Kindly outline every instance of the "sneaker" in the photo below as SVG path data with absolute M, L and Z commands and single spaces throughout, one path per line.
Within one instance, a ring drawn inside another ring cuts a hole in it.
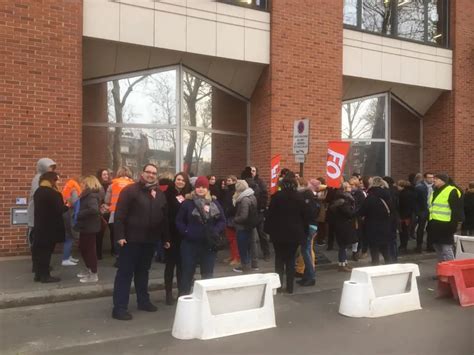
M 72 260 L 68 259 L 64 260 L 63 259 L 61 265 L 64 266 L 76 266 L 77 264 L 77 262 L 73 262 Z
M 252 267 L 251 270 L 254 271 L 259 271 L 259 267 Z
M 243 272 L 243 268 L 240 266 L 233 268 L 233 271 L 237 273 L 241 273 Z
M 84 277 L 79 280 L 82 283 L 87 283 L 98 282 L 98 277 L 97 273 L 90 273 L 90 274 Z
M 79 278 L 83 278 L 89 276 L 91 272 L 90 271 L 89 269 L 82 271 L 77 274 L 76 276 Z
M 115 311 L 115 309 L 112 313 L 112 318 L 119 320 L 130 320 L 133 318 L 131 314 L 127 311 Z
M 70 259 L 69 260 L 75 263 L 78 263 L 79 261 L 79 259 L 73 258 L 72 256 L 68 258 Z

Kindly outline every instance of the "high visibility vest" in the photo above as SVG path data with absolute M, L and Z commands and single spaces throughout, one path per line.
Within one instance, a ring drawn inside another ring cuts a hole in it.
M 120 177 L 122 178 L 117 178 L 112 180 L 111 189 L 111 200 L 109 209 L 111 212 L 115 212 L 119 196 L 121 191 L 127 186 L 135 182 L 131 179 L 127 177 Z
M 62 194 L 64 202 L 67 206 L 71 207 L 70 200 L 73 191 L 76 190 L 76 192 L 78 196 L 82 193 L 80 185 L 75 181 L 76 180 L 71 179 L 66 182 L 66 183 L 62 191 Z
M 452 213 L 451 209 L 449 205 L 449 197 L 452 191 L 456 190 L 459 197 L 461 197 L 461 193 L 456 187 L 452 186 L 447 186 L 437 195 L 435 199 L 433 199 L 433 193 L 430 197 L 429 209 L 430 215 L 429 220 L 435 220 L 445 222 L 450 222 Z

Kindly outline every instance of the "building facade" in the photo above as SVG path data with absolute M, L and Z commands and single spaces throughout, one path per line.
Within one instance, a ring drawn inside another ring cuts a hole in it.
M 3 57 L 0 79 L 2 183 L 0 189 L 0 256 L 18 255 L 29 252 L 21 219 L 37 159 L 48 156 L 56 161 L 62 178 L 92 174 L 102 167 L 114 170 L 125 164 L 137 174 L 144 162 L 154 162 L 164 171 L 176 172 L 185 169 L 196 174 L 239 174 L 246 164 L 257 165 L 264 179 L 269 180 L 271 158 L 280 153 L 282 166 L 298 170 L 293 153 L 293 122 L 306 117 L 310 123 L 309 151 L 305 158 L 304 175 L 310 177 L 324 176 L 328 140 L 346 140 L 352 143 L 345 174 L 392 175 L 396 180 L 418 171 L 447 172 L 464 188 L 474 177 L 473 148 L 471 140 L 474 134 L 474 0 L 316 0 L 309 2 L 248 0 L 78 0 L 58 1 L 14 0 L 0 4 L 0 38 Z

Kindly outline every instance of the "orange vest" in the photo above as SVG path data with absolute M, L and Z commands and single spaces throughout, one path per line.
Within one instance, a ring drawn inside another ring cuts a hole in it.
M 75 180 L 71 179 L 69 180 L 68 180 L 64 187 L 62 191 L 62 194 L 64 202 L 67 206 L 71 207 L 70 204 L 69 200 L 71 197 L 73 190 L 76 190 L 78 197 L 81 193 L 81 187 Z
M 111 212 L 115 212 L 116 208 L 116 207 L 120 193 L 125 187 L 135 182 L 131 179 L 127 177 L 120 177 L 122 178 L 117 178 L 112 180 L 111 189 L 111 200 L 109 209 Z

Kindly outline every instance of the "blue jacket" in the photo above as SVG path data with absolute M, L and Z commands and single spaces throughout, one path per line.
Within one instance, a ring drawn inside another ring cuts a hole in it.
M 200 241 L 204 240 L 204 226 L 201 221 L 200 217 L 193 200 L 188 198 L 183 203 L 176 217 L 176 226 L 183 238 L 192 241 Z M 217 200 L 213 200 L 208 202 L 215 204 L 219 211 L 219 214 L 214 217 L 211 221 L 212 227 L 217 234 L 222 233 L 226 225 L 226 221 L 223 209 Z M 192 212 L 196 209 L 196 212 Z

